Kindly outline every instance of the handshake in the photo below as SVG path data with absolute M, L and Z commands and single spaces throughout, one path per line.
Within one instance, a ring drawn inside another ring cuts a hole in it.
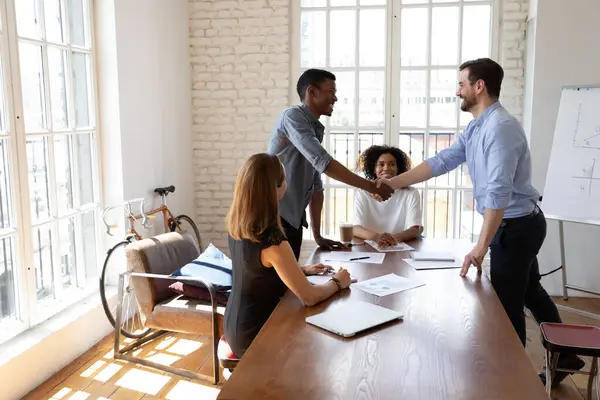
M 373 184 L 370 193 L 371 197 L 372 197 L 378 201 L 386 201 L 391 197 L 395 190 L 391 181 L 383 178 L 380 178 L 372 182 Z

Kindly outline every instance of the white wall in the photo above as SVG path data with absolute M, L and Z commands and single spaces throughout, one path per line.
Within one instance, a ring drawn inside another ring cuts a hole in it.
M 600 25 L 596 22 L 600 12 L 600 2 L 593 0 L 564 1 L 560 0 L 544 0 L 537 2 L 537 8 L 529 24 L 535 24 L 529 31 L 535 33 L 534 46 L 529 47 L 527 55 L 529 74 L 534 80 L 528 83 L 526 96 L 528 103 L 525 108 L 528 124 L 533 166 L 533 184 L 542 194 L 553 140 L 554 128 L 559 103 L 561 86 L 568 84 L 600 84 L 600 53 L 597 49 L 600 42 Z M 600 228 L 573 224 L 565 224 L 565 236 L 569 283 L 600 292 L 600 272 L 597 248 L 600 238 Z M 560 266 L 557 221 L 549 221 L 547 237 L 539 258 L 542 272 L 548 271 Z M 544 285 L 549 292 L 557 295 L 562 293 L 560 273 L 556 273 L 543 279 Z M 581 292 L 570 291 L 571 296 L 584 296 Z
M 188 30 L 188 0 L 103 0 L 94 2 L 95 10 L 96 62 L 98 81 L 104 202 L 110 204 L 134 197 L 154 198 L 153 188 L 174 184 L 177 192 L 169 198 L 169 205 L 176 214 L 185 213 L 195 219 L 193 188 L 191 121 L 191 81 Z M 0 399 L 18 399 L 63 368 L 113 330 L 104 314 L 97 294 L 87 305 L 83 302 L 39 327 L 19 336 L 26 349 L 0 367 L 1 382 L 11 382 L 2 386 Z

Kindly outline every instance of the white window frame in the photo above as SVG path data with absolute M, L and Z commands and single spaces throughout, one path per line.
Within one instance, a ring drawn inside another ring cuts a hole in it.
M 37 325 L 84 298 L 98 291 L 97 276 L 104 255 L 100 224 L 100 215 L 102 198 L 99 119 L 96 72 L 93 0 L 84 0 L 84 16 L 88 25 L 89 48 L 73 45 L 67 40 L 65 45 L 47 41 L 45 37 L 41 39 L 24 39 L 19 36 L 17 30 L 16 0 L 0 0 L 0 13 L 2 17 L 3 36 L 0 45 L 5 86 L 3 94 L 8 107 L 7 124 L 10 128 L 10 162 L 12 209 L 17 228 L 8 232 L 0 232 L 0 238 L 10 235 L 15 237 L 15 254 L 17 322 L 0 320 L 0 343 L 33 326 Z M 25 133 L 24 111 L 19 49 L 21 41 L 42 46 L 42 57 L 44 69 L 45 113 L 48 131 L 36 133 Z M 50 197 L 50 219 L 33 223 L 30 202 L 29 176 L 26 143 L 28 138 L 43 137 L 47 138 Z M 67 85 L 67 103 L 69 126 L 64 129 L 53 129 L 48 57 L 48 44 L 66 51 L 67 60 L 64 72 Z M 39 226 L 49 226 L 52 232 L 52 252 L 55 299 L 38 301 L 36 291 L 33 234 L 33 229 Z M 73 207 L 67 214 L 59 215 L 57 208 L 54 142 L 56 136 L 68 136 L 70 141 Z M 90 112 L 90 127 L 84 128 L 76 127 L 75 102 L 72 55 L 74 51 L 87 54 L 88 104 Z M 59 222 L 75 218 L 75 244 L 76 248 L 74 265 L 77 271 L 77 280 L 72 287 L 65 290 L 61 287 Z M 94 202 L 80 205 L 79 170 L 77 163 L 77 135 L 89 135 L 92 152 L 90 163 L 92 167 Z M 82 278 L 85 267 L 82 251 L 83 247 L 82 228 L 82 215 L 88 212 L 95 212 L 95 233 L 96 276 L 84 282 Z M 64 21 L 64 36 L 70 35 L 68 1 L 62 0 L 61 4 Z M 45 17 L 40 19 L 41 28 L 45 31 Z M 41 15 L 44 16 L 44 4 L 41 0 Z
M 290 101 L 296 103 L 298 98 L 295 88 L 297 79 L 303 70 L 300 66 L 300 24 L 302 11 L 323 10 L 353 10 L 385 7 L 387 12 L 386 61 L 386 66 L 378 70 L 385 70 L 385 104 L 384 127 L 376 129 L 383 132 L 383 143 L 398 147 L 400 132 L 411 128 L 400 126 L 398 111 L 400 107 L 400 71 L 405 70 L 419 70 L 427 72 L 427 93 L 429 93 L 432 69 L 455 69 L 457 73 L 457 83 L 462 47 L 463 6 L 491 5 L 490 58 L 498 59 L 500 30 L 500 0 L 456 0 L 451 2 L 437 3 L 430 0 L 423 4 L 402 4 L 401 0 L 388 0 L 385 6 L 330 6 L 331 0 L 327 0 L 326 7 L 301 7 L 301 1 L 293 2 L 291 9 L 291 21 L 292 37 L 290 49 L 291 57 Z M 427 65 L 422 67 L 404 67 L 400 65 L 401 43 L 400 35 L 401 29 L 401 10 L 405 8 L 428 8 L 428 21 L 431 21 L 433 7 L 455 7 L 459 7 L 458 45 L 459 65 L 439 65 L 431 66 L 431 51 L 432 23 L 428 24 L 428 50 Z M 433 181 L 414 185 L 422 192 L 424 235 L 428 235 L 427 226 L 428 214 L 427 203 L 430 190 L 449 190 L 453 199 L 449 217 L 452 221 L 452 231 L 448 237 L 455 238 L 460 236 L 460 202 L 459 193 L 472 194 L 472 186 L 460 185 L 460 166 L 454 175 L 454 184 L 447 186 L 435 186 Z M 324 236 L 338 237 L 337 229 L 330 223 L 331 211 L 328 199 L 330 189 L 342 188 L 354 190 L 347 185 L 332 181 L 324 177 L 325 198 L 321 231 Z M 429 125 L 429 111 L 430 105 L 428 101 L 427 110 L 427 119 L 425 128 L 413 128 L 418 132 L 424 132 L 423 143 L 424 159 L 428 157 L 430 131 L 437 129 Z M 351 68 L 324 68 L 334 73 L 345 70 L 357 71 L 357 82 L 359 71 L 379 69 L 370 67 L 364 68 L 357 65 Z M 330 131 L 348 131 L 348 129 L 330 128 L 326 123 L 326 133 L 323 145 L 330 149 Z M 457 127 L 451 130 L 455 139 L 465 127 L 460 125 L 460 110 L 457 106 Z M 358 54 L 360 22 L 357 14 L 356 25 L 356 33 L 357 59 Z M 329 13 L 327 13 L 327 27 L 326 53 L 329 58 Z M 356 126 L 354 141 L 358 144 L 358 132 L 368 128 Z M 469 239 L 474 242 L 477 238 L 474 231 Z M 355 96 L 359 95 L 359 86 L 355 84 Z M 355 102 L 356 112 L 358 120 L 358 101 Z M 313 237 L 310 227 L 306 236 Z M 348 214 L 353 210 L 353 204 L 349 209 Z M 353 215 L 347 215 L 348 219 L 352 219 Z

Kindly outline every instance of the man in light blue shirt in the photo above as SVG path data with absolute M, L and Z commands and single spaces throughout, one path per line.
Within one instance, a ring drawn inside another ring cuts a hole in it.
M 453 145 L 425 161 L 415 168 L 386 182 L 396 189 L 404 187 L 447 173 L 466 162 L 471 176 L 477 211 L 485 217 L 477 245 L 465 258 L 460 274 L 463 278 L 472 264 L 480 270 L 485 255 L 490 247 L 491 282 L 516 332 L 524 346 L 526 342 L 526 328 L 524 307 L 528 307 L 538 322 L 561 322 L 557 308 L 541 284 L 537 255 L 546 236 L 546 220 L 537 204 L 539 194 L 531 183 L 531 159 L 526 137 L 520 123 L 504 109 L 498 101 L 504 73 L 502 67 L 489 58 L 469 61 L 460 66 L 460 81 L 456 95 L 461 98 L 461 110 L 472 113 L 474 118 Z M 579 357 L 564 354 L 559 359 L 559 368 L 580 369 L 585 365 Z M 558 372 L 551 384 L 556 384 L 566 377 L 566 373 Z M 545 372 L 539 375 L 545 383 Z

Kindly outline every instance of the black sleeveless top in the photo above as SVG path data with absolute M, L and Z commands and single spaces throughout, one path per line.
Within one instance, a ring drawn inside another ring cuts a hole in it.
M 255 243 L 248 240 L 235 240 L 230 235 L 228 241 L 232 262 L 232 288 L 228 300 L 224 317 L 224 326 L 225 336 L 232 350 L 236 356 L 241 358 L 273 311 L 281 298 L 286 293 L 287 288 L 281 280 L 273 267 L 264 267 L 261 261 L 261 251 L 273 245 L 278 245 L 287 239 L 277 227 L 273 227 L 264 231 L 260 238 L 260 243 Z

